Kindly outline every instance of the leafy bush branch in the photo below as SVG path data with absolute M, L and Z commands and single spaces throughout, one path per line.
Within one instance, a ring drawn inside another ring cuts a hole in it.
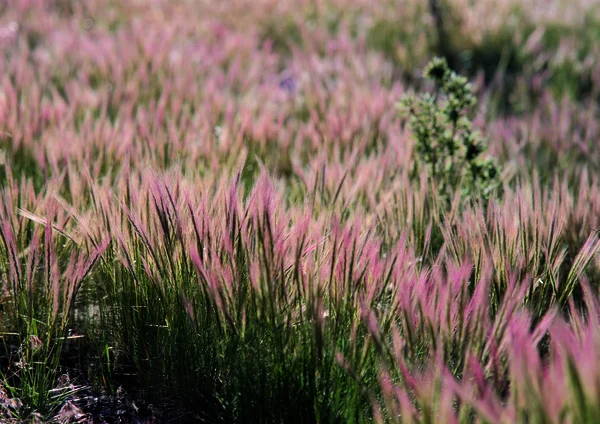
M 430 180 L 437 188 L 442 196 L 449 202 L 458 190 L 465 199 L 487 199 L 498 189 L 500 169 L 493 159 L 485 155 L 487 147 L 484 138 L 474 129 L 468 113 L 478 102 L 467 79 L 450 70 L 445 59 L 435 58 L 426 67 L 424 76 L 435 83 L 436 94 L 424 93 L 418 96 L 408 96 L 401 100 L 401 109 L 409 118 L 409 124 L 416 140 L 416 175 L 426 168 Z

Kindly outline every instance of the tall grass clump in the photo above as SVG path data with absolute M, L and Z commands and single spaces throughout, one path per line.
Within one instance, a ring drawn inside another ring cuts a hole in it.
M 110 328 L 123 363 L 133 367 L 145 385 L 158 397 L 171 396 L 188 407 L 195 418 L 217 422 L 234 420 L 263 421 L 300 420 L 304 422 L 342 420 L 353 422 L 364 419 L 368 411 L 363 385 L 373 383 L 376 376 L 374 363 L 368 345 L 362 345 L 367 333 L 356 313 L 362 304 L 378 294 L 374 286 L 382 271 L 373 269 L 379 262 L 372 256 L 377 247 L 361 239 L 357 231 L 339 229 L 325 237 L 314 225 L 309 214 L 295 222 L 279 206 L 281 197 L 263 175 L 244 204 L 238 188 L 239 176 L 227 190 L 222 184 L 212 202 L 181 194 L 182 188 L 155 180 L 149 185 L 143 184 L 129 203 L 120 205 L 114 216 L 124 214 L 128 219 L 113 229 L 118 246 L 103 273 L 107 296 L 103 319 Z M 352 358 L 363 379 L 355 382 L 337 363 L 336 355 L 340 350 Z M 152 207 L 147 210 L 137 205 L 147 203 Z
M 70 328 L 78 292 L 109 243 L 109 239 L 81 247 L 57 224 L 57 204 L 48 201 L 45 220 L 20 209 L 15 210 L 15 200 L 10 189 L 3 189 L 0 207 L 0 237 L 2 244 L 0 250 L 3 302 L 2 338 L 5 355 L 2 359 L 1 385 L 4 395 L 15 400 L 7 412 L 8 416 L 24 420 L 34 412 L 50 418 L 64 403 L 66 399 L 77 391 L 77 386 L 71 383 L 68 375 L 61 363 L 62 354 L 71 337 Z M 19 188 L 30 194 L 34 193 L 32 185 L 23 185 Z M 11 183 L 10 168 L 8 168 L 8 178 Z M 14 216 L 17 210 L 22 217 Z

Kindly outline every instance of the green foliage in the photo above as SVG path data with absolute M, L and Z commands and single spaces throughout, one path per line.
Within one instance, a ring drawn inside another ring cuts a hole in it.
M 550 23 L 545 26 L 541 42 L 542 47 L 545 52 L 561 52 L 545 64 L 550 72 L 549 79 L 549 85 L 554 95 L 558 98 L 567 95 L 574 99 L 581 99 L 597 93 L 594 86 L 593 73 L 597 65 L 596 60 L 600 37 L 600 20 L 591 14 L 583 16 L 584 25 L 572 27 L 564 24 Z M 529 58 L 532 62 L 535 58 Z
M 400 104 L 409 117 L 409 123 L 416 140 L 416 176 L 426 168 L 429 179 L 437 188 L 442 196 L 449 202 L 458 190 L 465 199 L 487 199 L 498 189 L 500 169 L 491 158 L 485 156 L 486 142 L 477 131 L 473 129 L 473 125 L 467 114 L 468 110 L 474 107 L 477 101 L 466 78 L 458 75 L 450 70 L 445 60 L 440 58 L 435 58 L 426 67 L 424 76 L 436 84 L 436 94 L 425 93 L 416 98 L 410 96 L 403 99 Z
M 387 18 L 376 20 L 368 30 L 366 37 L 367 46 L 371 49 L 381 52 L 384 56 L 396 66 L 401 69 L 408 75 L 414 67 L 423 64 L 427 57 L 427 53 L 431 48 L 429 41 L 429 36 L 428 29 L 423 26 L 417 26 L 413 28 L 400 24 L 395 20 Z
M 301 28 L 293 19 L 287 18 L 288 19 L 272 20 L 267 21 L 261 32 L 261 40 L 270 40 L 272 43 L 273 50 L 279 52 L 284 55 L 290 55 L 292 51 L 293 46 L 302 46 L 303 38 Z
M 0 187 L 7 187 L 9 177 L 7 173 L 6 164 L 10 164 L 12 176 L 10 176 L 18 181 L 23 177 L 31 179 L 36 190 L 40 190 L 44 184 L 45 176 L 36 159 L 32 151 L 22 145 L 15 149 L 10 144 L 10 140 L 0 140 Z

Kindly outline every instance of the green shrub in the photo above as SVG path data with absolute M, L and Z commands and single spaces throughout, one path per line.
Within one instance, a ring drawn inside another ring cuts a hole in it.
M 417 97 L 407 96 L 401 102 L 401 108 L 409 117 L 409 123 L 416 140 L 416 176 L 426 168 L 430 182 L 434 184 L 442 196 L 449 202 L 458 190 L 465 199 L 483 198 L 487 200 L 499 185 L 499 168 L 491 158 L 485 156 L 486 146 L 485 141 L 474 128 L 467 114 L 468 110 L 474 107 L 477 101 L 466 78 L 458 75 L 449 69 L 445 59 L 435 58 L 427 66 L 424 73 L 425 78 L 432 80 L 436 86 L 436 94 L 424 93 Z

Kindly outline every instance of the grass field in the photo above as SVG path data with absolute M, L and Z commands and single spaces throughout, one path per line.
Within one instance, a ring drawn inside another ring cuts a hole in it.
M 125 0 L 0 0 L 0 423 L 232 423 L 593 423 L 600 414 L 600 4 L 597 0 Z

